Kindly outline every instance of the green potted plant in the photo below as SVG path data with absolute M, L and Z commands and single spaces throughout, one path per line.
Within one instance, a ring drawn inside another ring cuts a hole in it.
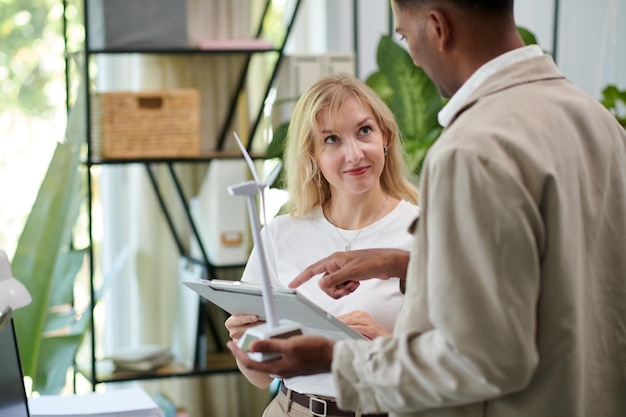
M 72 245 L 72 237 L 84 197 L 82 187 L 83 165 L 80 161 L 80 151 L 83 141 L 81 134 L 84 130 L 84 106 L 78 103 L 70 113 L 65 141 L 58 143 L 22 232 L 11 264 L 14 275 L 26 286 L 32 297 L 31 304 L 15 311 L 16 330 L 24 374 L 32 379 L 32 389 L 42 394 L 57 394 L 65 387 L 68 371 L 73 365 L 76 353 L 90 325 L 91 309 L 79 310 L 75 309 L 74 288 L 76 279 L 84 265 L 88 248 L 75 249 Z M 113 272 L 105 278 L 104 283 L 116 274 L 120 261 L 113 266 Z M 94 301 L 98 300 L 105 283 L 94 295 Z
M 620 90 L 615 84 L 609 84 L 602 90 L 602 98 L 600 101 L 615 117 L 622 126 L 626 128 L 626 90 Z

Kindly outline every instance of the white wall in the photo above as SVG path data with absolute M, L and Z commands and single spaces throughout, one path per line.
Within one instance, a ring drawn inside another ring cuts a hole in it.
M 568 0 L 561 8 L 559 17 L 560 21 L 558 40 L 557 61 L 564 72 L 572 81 L 594 96 L 599 97 L 602 89 L 607 83 L 614 83 L 623 89 L 626 88 L 626 24 L 626 2 L 622 0 Z
M 626 21 L 626 3 L 622 0 L 560 0 L 557 26 L 556 61 L 563 72 L 571 81 L 595 97 L 600 98 L 601 90 L 609 83 L 615 83 L 622 88 L 626 87 L 626 25 L 617 23 Z M 518 0 L 515 11 L 518 24 L 526 27 L 535 33 L 542 48 L 553 53 L 554 10 L 555 6 L 554 0 L 545 3 L 539 0 L 525 1 Z
M 354 0 L 304 0 L 286 49 L 286 54 L 316 54 L 329 52 L 336 53 L 357 51 L 357 76 L 363 79 L 376 70 L 376 48 L 381 35 L 389 32 L 389 0 L 357 0 L 357 8 Z M 355 25 L 358 31 L 358 39 L 354 35 Z
M 376 57 L 376 50 L 379 40 L 382 35 L 391 33 L 390 23 L 391 13 L 388 0 L 359 0 L 356 13 L 358 21 L 357 27 L 358 31 L 358 39 L 357 44 L 359 53 L 357 57 L 358 66 L 357 71 L 357 75 L 361 78 L 365 79 L 368 75 L 377 70 Z
M 626 24 L 626 0 L 560 0 L 556 52 L 556 60 L 565 75 L 573 82 L 599 99 L 602 88 L 609 83 L 615 83 L 622 88 L 626 88 Z M 306 0 L 293 36 L 301 39 L 303 29 L 310 40 L 297 43 L 299 48 L 309 48 L 309 50 L 293 49 L 300 52 L 338 52 L 350 50 L 354 44 L 354 0 Z M 389 0 L 357 0 L 358 31 L 357 48 L 357 76 L 364 78 L 376 69 L 376 47 L 381 34 L 389 32 Z M 518 25 L 526 27 L 535 34 L 541 47 L 548 52 L 553 52 L 553 40 L 555 0 L 516 0 L 515 11 Z M 309 21 L 305 29 L 301 28 L 303 21 Z

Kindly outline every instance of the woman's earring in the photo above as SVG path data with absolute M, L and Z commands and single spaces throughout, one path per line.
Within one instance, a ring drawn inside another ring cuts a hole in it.
M 388 151 L 388 147 L 386 146 L 383 147 L 384 153 L 384 155 L 387 155 Z

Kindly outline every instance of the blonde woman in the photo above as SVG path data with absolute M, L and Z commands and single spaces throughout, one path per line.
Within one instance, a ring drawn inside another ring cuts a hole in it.
M 398 248 L 410 251 L 412 236 L 408 231 L 409 226 L 418 215 L 417 192 L 405 172 L 402 148 L 397 124 L 390 110 L 380 98 L 360 80 L 350 75 L 331 75 L 320 79 L 307 89 L 297 103 L 290 123 L 285 150 L 285 166 L 289 197 L 289 214 L 277 216 L 262 229 L 262 235 L 272 287 L 283 288 L 310 264 L 334 252 L 370 248 Z M 390 335 L 403 300 L 397 280 L 369 280 L 361 283 L 361 290 L 337 301 L 322 292 L 314 278 L 298 288 L 304 295 L 360 333 L 371 339 L 383 335 Z M 335 390 L 330 374 L 284 379 L 279 393 L 265 411 L 264 416 L 304 416 L 322 412 L 325 406 L 327 416 L 352 416 L 356 414 L 339 410 L 334 402 Z M 225 324 L 233 340 L 237 340 L 248 327 L 259 324 L 258 317 L 251 315 L 234 315 Z M 257 252 L 253 250 L 242 277 L 242 281 L 259 282 L 261 275 Z M 239 366 L 242 372 L 256 387 L 267 388 L 273 379 L 270 375 Z

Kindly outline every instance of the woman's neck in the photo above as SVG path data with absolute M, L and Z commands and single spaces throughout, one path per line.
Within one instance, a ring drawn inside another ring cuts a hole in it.
M 381 189 L 363 194 L 352 196 L 332 196 L 322 209 L 327 220 L 339 228 L 346 230 L 359 230 L 374 223 L 387 215 L 397 204 L 398 200 L 391 197 Z

